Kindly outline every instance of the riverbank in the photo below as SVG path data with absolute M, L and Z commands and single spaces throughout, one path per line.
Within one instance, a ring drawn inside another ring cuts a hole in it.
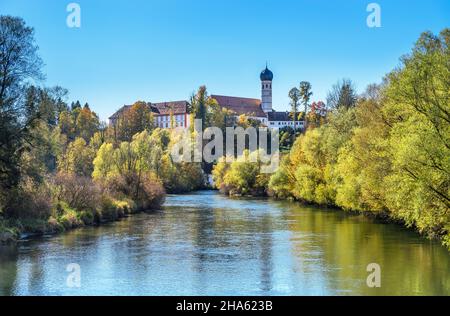
M 84 211 L 80 212 L 69 208 L 66 206 L 59 210 L 60 216 L 51 216 L 48 220 L 36 219 L 12 219 L 6 220 L 0 218 L 0 244 L 7 244 L 14 243 L 20 240 L 35 237 L 40 237 L 46 235 L 55 235 L 73 230 L 78 228 L 90 226 L 100 226 L 107 223 L 118 221 L 134 214 L 149 212 L 153 210 L 145 210 L 137 208 L 136 205 L 128 201 L 115 201 L 100 211 L 93 213 Z

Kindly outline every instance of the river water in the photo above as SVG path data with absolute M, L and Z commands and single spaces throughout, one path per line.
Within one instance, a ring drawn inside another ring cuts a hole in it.
M 162 211 L 135 215 L 124 220 L 99 227 L 83 228 L 59 235 L 20 242 L 17 246 L 0 246 L 0 295 L 404 295 L 450 295 L 450 253 L 437 242 L 429 241 L 406 229 L 393 224 L 384 224 L 360 215 L 354 215 L 339 211 L 263 199 L 230 199 L 212 191 L 204 191 L 186 195 L 169 195 Z M 381 288 L 370 288 L 366 281 L 370 273 L 365 270 L 371 262 L 380 265 Z M 75 270 L 66 271 L 69 264 L 75 264 Z

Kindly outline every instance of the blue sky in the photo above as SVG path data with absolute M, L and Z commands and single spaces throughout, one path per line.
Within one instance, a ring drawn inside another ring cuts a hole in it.
M 314 93 L 313 100 L 325 100 L 327 92 L 338 79 L 349 78 L 354 81 L 359 92 L 363 91 L 367 84 L 380 81 L 382 77 L 399 63 L 399 57 L 409 51 L 422 31 L 429 30 L 436 33 L 445 27 L 450 27 L 450 0 L 299 0 L 293 1 L 271 0 L 76 0 L 0 0 L 0 14 L 21 15 L 29 25 L 34 27 L 41 55 L 45 63 L 46 86 L 60 85 L 70 90 L 69 100 L 87 101 L 104 120 L 119 107 L 140 100 L 156 102 L 187 99 L 198 86 L 205 84 L 211 94 L 219 94 L 260 98 L 259 74 L 267 62 L 274 73 L 273 92 L 274 107 L 278 110 L 288 110 L 288 90 L 303 80 L 311 81 Z M 72 1 L 81 5 L 81 28 L 68 28 L 66 24 L 66 7 Z M 381 5 L 382 28 L 368 28 L 366 6 L 373 1 Z

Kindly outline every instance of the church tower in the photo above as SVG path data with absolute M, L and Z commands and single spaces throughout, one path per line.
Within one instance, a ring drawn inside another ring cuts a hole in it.
M 262 93 L 261 97 L 262 103 L 261 107 L 264 112 L 267 113 L 272 111 L 272 87 L 273 73 L 267 68 L 267 64 L 266 63 L 266 68 L 262 71 L 260 76 L 262 88 Z

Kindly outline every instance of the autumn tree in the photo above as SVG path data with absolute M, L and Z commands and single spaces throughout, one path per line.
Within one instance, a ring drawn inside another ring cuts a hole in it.
M 58 169 L 60 172 L 78 175 L 78 176 L 91 177 L 93 170 L 93 161 L 95 157 L 95 152 L 92 147 L 88 146 L 87 142 L 82 137 L 78 137 L 72 142 L 68 146 L 66 150 L 58 159 Z
M 323 101 L 319 101 L 317 102 L 313 102 L 310 107 L 310 111 L 307 116 L 308 118 L 308 123 L 310 128 L 316 128 L 324 124 L 326 119 L 327 111 L 326 105 Z
M 76 106 L 71 106 L 71 108 L 64 111 L 60 112 L 58 121 L 58 125 L 62 133 L 67 136 L 68 141 L 74 141 L 76 138 L 81 137 L 88 143 L 95 133 L 100 131 L 101 124 L 98 116 L 95 112 L 91 110 L 89 106 L 80 107 Z
M 81 137 L 88 143 L 95 133 L 99 131 L 100 122 L 97 114 L 90 109 L 89 106 L 84 106 L 79 112 L 76 116 L 75 123 L 75 133 L 77 137 Z
M 115 134 L 115 140 L 118 142 L 126 141 L 130 142 L 135 134 L 145 131 L 145 130 L 151 132 L 155 127 L 154 117 L 150 107 L 148 103 L 141 101 L 137 101 L 139 102 L 134 103 L 130 108 L 125 110 L 119 117 L 117 123 L 113 127 Z

